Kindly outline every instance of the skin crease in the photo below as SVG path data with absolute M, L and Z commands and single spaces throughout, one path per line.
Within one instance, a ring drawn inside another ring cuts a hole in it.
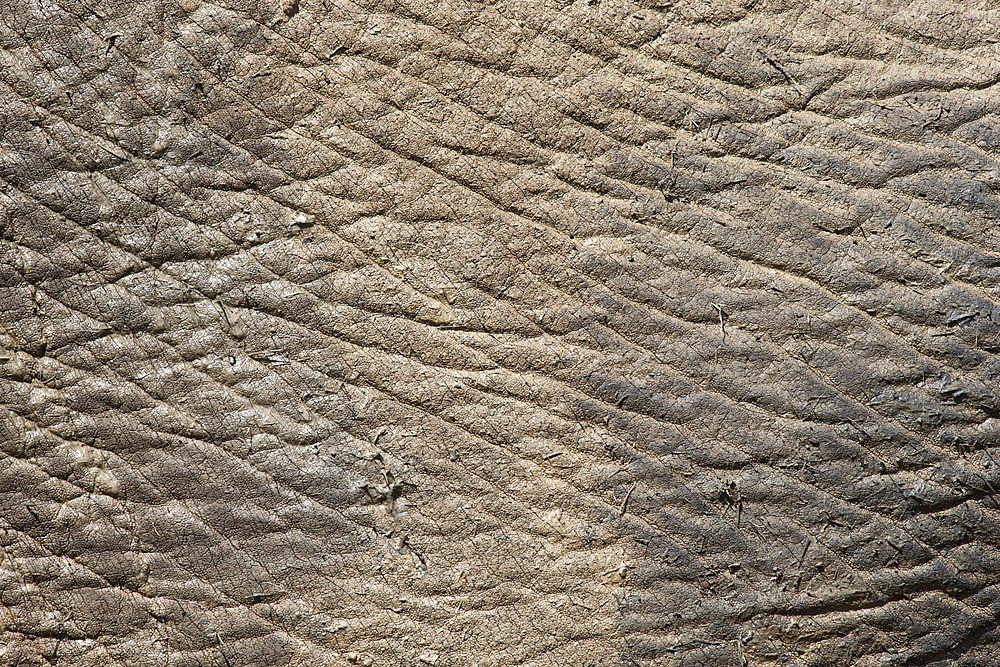
M 996 665 L 998 660 L 1000 362 L 998 9 L 989 2 L 635 2 L 614 0 L 486 2 L 36 2 L 0 0 L 0 665 Z

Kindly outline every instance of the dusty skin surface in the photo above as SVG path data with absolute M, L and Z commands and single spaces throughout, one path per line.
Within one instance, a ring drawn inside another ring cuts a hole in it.
M 461 2 L 0 0 L 0 665 L 217 665 L 999 665 L 1000 357 L 1000 169 L 1000 12 L 994 2 L 619 0 Z

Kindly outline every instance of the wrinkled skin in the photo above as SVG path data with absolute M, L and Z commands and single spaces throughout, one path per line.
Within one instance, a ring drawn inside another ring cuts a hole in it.
M 1000 168 L 1000 13 L 994 3 L 764 0 L 396 1 L 0 0 L 0 665 L 772 665 L 999 664 L 1000 449 Z

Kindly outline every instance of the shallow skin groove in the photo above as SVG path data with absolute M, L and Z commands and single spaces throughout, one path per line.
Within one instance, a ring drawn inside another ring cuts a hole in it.
M 1000 665 L 1000 200 L 1000 11 L 993 2 L 544 0 L 471 2 L 0 0 L 0 665 Z

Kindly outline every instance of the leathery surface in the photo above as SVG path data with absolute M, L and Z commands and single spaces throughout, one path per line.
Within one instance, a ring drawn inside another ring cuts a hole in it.
M 7 665 L 998 665 L 1000 430 L 1000 202 L 1000 12 L 993 1 L 525 0 L 287 0 L 0 0 L 0 663 Z

